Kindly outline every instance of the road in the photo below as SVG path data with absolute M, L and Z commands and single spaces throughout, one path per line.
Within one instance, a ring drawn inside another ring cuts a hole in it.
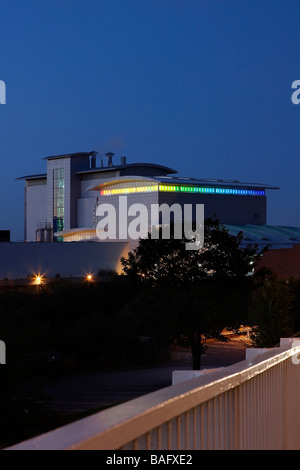
M 142 369 L 102 371 L 101 372 L 62 377 L 56 381 L 49 384 L 45 387 L 50 400 L 51 409 L 63 411 L 66 415 L 127 401 L 168 386 L 172 385 L 172 371 L 177 370 L 191 370 L 191 353 L 187 350 L 179 350 L 174 352 L 170 362 Z M 202 368 L 225 367 L 245 359 L 245 351 L 246 347 L 243 341 L 237 339 L 226 343 L 209 343 L 206 353 L 202 358 Z

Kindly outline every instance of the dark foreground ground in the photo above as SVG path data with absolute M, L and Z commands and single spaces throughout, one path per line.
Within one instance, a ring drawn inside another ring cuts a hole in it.
M 51 409 L 61 411 L 65 414 L 71 414 L 99 408 L 130 400 L 154 391 L 172 385 L 172 372 L 176 370 L 191 370 L 191 354 L 189 350 L 180 349 L 172 352 L 171 361 L 156 366 L 140 369 L 105 371 L 93 373 L 62 377 L 54 382 L 48 383 L 45 387 Z M 227 366 L 245 359 L 246 342 L 244 338 L 234 339 L 227 343 L 220 343 L 216 342 L 208 343 L 207 351 L 202 357 L 202 368 L 214 368 Z

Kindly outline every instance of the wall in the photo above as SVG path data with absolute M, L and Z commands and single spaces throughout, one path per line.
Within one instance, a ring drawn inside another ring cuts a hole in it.
M 266 224 L 266 196 L 239 196 L 225 195 L 203 194 L 183 194 L 159 192 L 159 204 L 166 203 L 170 205 L 174 203 L 185 204 L 204 204 L 204 217 L 207 218 L 217 216 L 222 224 L 243 225 L 249 224 L 262 225 Z M 254 215 L 259 213 L 259 219 Z
M 47 191 L 47 182 L 46 178 L 39 180 L 30 180 L 26 181 L 25 192 L 25 230 L 24 239 L 30 242 L 36 240 L 36 231 L 38 223 L 44 223 L 47 219 L 47 207 L 46 203 Z
M 295 245 L 291 248 L 271 249 L 264 254 L 260 259 L 257 265 L 256 270 L 260 268 L 265 267 L 271 270 L 278 276 L 282 278 L 295 277 L 300 277 L 300 245 Z

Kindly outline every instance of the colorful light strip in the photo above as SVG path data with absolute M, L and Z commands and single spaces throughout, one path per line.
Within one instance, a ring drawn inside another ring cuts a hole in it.
M 153 185 L 151 186 L 145 186 L 129 187 L 113 189 L 103 190 L 100 191 L 100 195 L 103 196 L 119 195 L 126 194 L 136 193 L 153 192 L 157 192 L 159 188 L 158 185 Z
M 158 192 L 156 191 L 165 192 L 193 193 L 213 194 L 228 195 L 251 196 L 265 196 L 265 190 L 240 189 L 232 188 L 206 187 L 193 186 L 165 185 L 150 185 L 148 186 L 143 186 L 120 188 L 101 190 L 100 193 L 101 196 L 106 196 L 128 194 L 138 193 L 153 192 Z

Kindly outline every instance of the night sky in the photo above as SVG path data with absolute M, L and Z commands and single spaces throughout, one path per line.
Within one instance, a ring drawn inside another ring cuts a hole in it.
M 292 103 L 292 82 L 300 79 L 300 0 L 4 0 L 0 0 L 0 79 L 7 84 L 6 105 L 0 105 L 0 150 L 1 168 L 0 229 L 11 229 L 12 241 L 23 240 L 24 181 L 15 182 L 18 176 L 46 172 L 44 156 L 74 152 L 95 150 L 103 154 L 109 151 L 116 153 L 116 161 L 125 154 L 129 163 L 140 162 L 159 163 L 177 169 L 181 176 L 233 179 L 278 185 L 281 191 L 268 191 L 268 224 L 300 226 L 299 202 L 300 156 L 300 106 Z

